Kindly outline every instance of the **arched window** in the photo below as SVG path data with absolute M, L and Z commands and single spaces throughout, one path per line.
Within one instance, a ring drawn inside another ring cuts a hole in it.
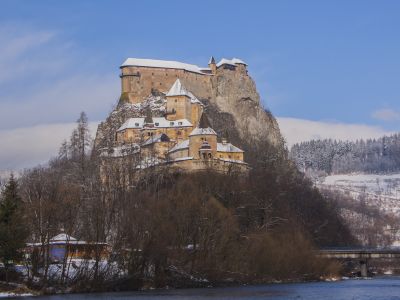
M 212 158 L 212 154 L 210 152 L 208 155 L 210 159 Z

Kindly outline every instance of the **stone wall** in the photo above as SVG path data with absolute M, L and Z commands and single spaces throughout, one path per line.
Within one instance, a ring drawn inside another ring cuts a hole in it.
M 211 89 L 210 83 L 212 75 L 201 74 L 179 69 L 158 68 L 142 67 L 136 67 L 130 66 L 121 68 L 121 87 L 122 93 L 128 93 L 130 103 L 139 103 L 146 97 L 151 94 L 152 90 L 167 92 L 178 78 L 181 80 L 184 86 L 199 98 L 203 98 L 207 99 L 211 97 L 210 93 Z

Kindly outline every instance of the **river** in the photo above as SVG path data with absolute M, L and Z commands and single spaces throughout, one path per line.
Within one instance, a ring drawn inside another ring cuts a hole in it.
M 221 288 L 188 289 L 174 290 L 157 290 L 141 292 L 104 293 L 59 295 L 35 297 L 31 299 L 62 300 L 79 300 L 83 299 L 118 300 L 132 299 L 137 300 L 201 300 L 205 299 L 210 300 L 214 299 L 255 300 L 263 299 L 272 300 L 304 299 L 313 300 L 357 300 L 361 299 L 376 300 L 391 300 L 400 299 L 400 277 L 382 277 L 372 279 L 348 280 L 333 282 L 324 282 L 289 284 L 275 284 L 252 286 L 248 286 Z

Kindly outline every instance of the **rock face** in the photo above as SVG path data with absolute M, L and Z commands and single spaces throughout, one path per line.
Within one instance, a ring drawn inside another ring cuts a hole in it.
M 133 117 L 144 116 L 145 109 L 150 106 L 154 116 L 162 116 L 165 111 L 165 94 L 171 86 L 170 82 L 180 79 L 187 90 L 191 91 L 205 106 L 205 110 L 214 128 L 220 135 L 227 131 L 230 137 L 237 141 L 254 139 L 267 141 L 277 147 L 283 147 L 283 142 L 277 122 L 273 115 L 262 107 L 254 80 L 249 76 L 245 64 L 234 66 L 210 66 L 209 72 L 204 74 L 195 73 L 185 70 L 163 68 L 132 66 L 121 66 L 122 91 L 120 101 L 106 120 L 99 125 L 96 136 L 95 145 L 97 149 L 113 146 L 115 142 L 115 132 L 127 119 Z

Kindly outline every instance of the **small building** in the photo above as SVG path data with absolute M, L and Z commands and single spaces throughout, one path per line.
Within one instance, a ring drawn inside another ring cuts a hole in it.
M 48 248 L 48 258 L 53 262 L 58 262 L 62 261 L 67 258 L 80 259 L 94 259 L 97 255 L 102 259 L 106 259 L 109 255 L 110 252 L 108 244 L 103 242 L 90 242 L 79 240 L 65 233 L 61 233 L 50 239 L 49 243 L 28 243 L 26 248 L 26 252 L 31 255 L 37 253 L 35 254 L 43 253 L 43 251 L 47 252 L 47 246 Z

